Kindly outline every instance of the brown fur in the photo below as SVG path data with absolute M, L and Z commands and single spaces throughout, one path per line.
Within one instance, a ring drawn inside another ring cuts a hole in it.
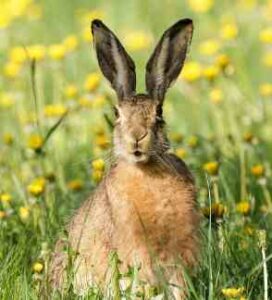
M 85 202 L 72 219 L 68 227 L 70 245 L 78 254 L 75 263 L 76 274 L 74 283 L 76 290 L 80 293 L 87 289 L 91 284 L 105 281 L 108 268 L 108 256 L 111 250 L 116 250 L 122 263 L 123 270 L 136 263 L 142 263 L 141 278 L 152 283 L 156 283 L 156 275 L 154 270 L 156 262 L 162 262 L 169 273 L 166 279 L 171 280 L 174 268 L 169 266 L 180 262 L 190 268 L 196 264 L 198 251 L 198 229 L 199 217 L 195 207 L 195 189 L 189 173 L 183 166 L 182 173 L 176 174 L 155 163 L 151 165 L 146 165 L 140 168 L 121 161 L 110 170 L 91 199 Z M 53 284 L 60 289 L 65 275 L 64 270 L 67 265 L 67 257 L 57 245 L 52 266 L 52 274 Z M 177 278 L 182 278 L 180 267 L 175 274 Z M 180 165 L 174 165 L 174 161 L 170 159 L 177 171 L 181 169 Z M 179 285 L 183 282 L 174 282 Z
M 68 241 L 71 248 L 77 253 L 73 266 L 75 275 L 73 283 L 77 292 L 82 293 L 91 285 L 95 283 L 102 284 L 107 281 L 109 252 L 116 251 L 122 263 L 120 268 L 124 271 L 136 263 L 141 264 L 140 278 L 150 283 L 157 284 L 159 279 L 156 273 L 158 266 L 163 266 L 166 280 L 184 287 L 184 280 L 181 266 L 191 269 L 197 262 L 199 245 L 198 238 L 199 216 L 196 206 L 194 181 L 184 162 L 174 155 L 168 153 L 169 146 L 164 129 L 164 122 L 162 116 L 162 101 L 158 99 L 152 99 L 147 95 L 130 95 L 120 101 L 116 109 L 118 113 L 114 130 L 114 148 L 116 160 L 107 173 L 92 197 L 83 204 L 73 217 L 68 226 Z M 66 269 L 69 264 L 67 254 L 63 252 L 63 242 L 59 241 L 56 246 L 51 266 L 51 280 L 54 287 L 63 288 L 66 275 Z M 118 86 L 118 92 L 125 94 L 133 88 L 133 80 L 126 79 L 125 84 L 129 87 Z M 126 70 L 127 66 L 119 57 L 118 64 L 123 76 L 131 76 Z M 99 39 L 103 41 L 105 35 L 109 34 L 109 30 L 99 23 L 100 32 Z M 109 60 L 102 60 L 102 70 L 106 69 L 106 76 L 112 71 L 106 67 Z M 124 61 L 130 61 L 127 55 L 121 52 L 121 56 L 125 57 Z M 174 34 L 177 32 L 177 25 L 173 25 Z M 157 49 L 156 55 L 160 58 L 160 53 Z M 153 54 L 152 62 L 157 59 Z M 117 58 L 111 57 L 113 62 Z

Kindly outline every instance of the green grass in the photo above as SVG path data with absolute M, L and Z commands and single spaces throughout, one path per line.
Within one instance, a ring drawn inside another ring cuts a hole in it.
M 141 50 L 130 52 L 137 65 L 138 91 L 144 91 L 144 72 L 145 64 L 155 44 L 165 29 L 181 17 L 192 17 L 196 26 L 188 60 L 199 62 L 204 68 L 213 64 L 218 54 L 228 54 L 230 61 L 225 73 L 221 71 L 212 81 L 202 77 L 192 83 L 179 79 L 167 95 L 164 112 L 172 145 L 174 150 L 182 148 L 186 153 L 185 160 L 194 174 L 197 182 L 199 207 L 207 211 L 211 207 L 212 215 L 203 218 L 201 229 L 203 240 L 201 260 L 197 271 L 188 280 L 190 299 L 224 299 L 221 289 L 244 287 L 243 296 L 247 299 L 263 299 L 265 294 L 262 255 L 262 250 L 266 253 L 268 273 L 268 296 L 272 295 L 271 195 L 272 189 L 271 173 L 272 151 L 272 95 L 260 96 L 259 85 L 265 82 L 271 83 L 272 69 L 262 63 L 263 58 L 271 49 L 271 45 L 260 42 L 258 33 L 271 24 L 271 19 L 265 16 L 269 9 L 265 1 L 256 1 L 256 7 L 251 9 L 239 6 L 239 1 L 219 1 L 206 13 L 195 13 L 185 1 L 169 0 L 163 4 L 153 0 L 113 1 L 85 1 L 45 0 L 38 2 L 43 12 L 40 19 L 32 21 L 31 12 L 18 17 L 5 29 L 0 29 L 0 95 L 0 213 L 0 273 L 0 299 L 78 299 L 71 289 L 65 295 L 51 294 L 46 281 L 49 257 L 54 245 L 74 211 L 88 196 L 97 184 L 91 162 L 99 157 L 109 163 L 109 149 L 101 145 L 101 140 L 111 140 L 111 129 L 105 118 L 105 114 L 112 120 L 111 104 L 117 100 L 104 78 L 94 91 L 88 93 L 83 89 L 87 74 L 99 71 L 92 46 L 82 38 L 82 29 L 90 23 L 83 24 L 78 16 L 80 11 L 102 10 L 105 22 L 124 40 L 128 31 L 139 30 L 152 37 L 152 42 Z M 3 74 L 11 49 L 16 46 L 27 47 L 34 44 L 50 45 L 61 42 L 70 34 L 76 34 L 79 44 L 75 51 L 66 54 L 64 59 L 55 61 L 48 57 L 33 64 L 28 59 L 21 64 L 21 71 L 12 79 Z M 106 293 L 108 298 L 119 299 L 125 292 L 127 299 L 136 299 L 132 288 L 123 293 L 118 287 L 118 262 L 114 254 L 110 264 L 114 275 Z M 234 20 L 238 27 L 238 36 L 230 40 L 225 40 L 219 37 L 224 19 Z M 211 38 L 220 43 L 220 49 L 212 55 L 204 55 L 199 49 L 202 42 Z M 28 190 L 29 184 L 38 177 L 45 177 L 45 187 L 38 196 L 33 196 Z M 69 109 L 65 115 L 56 113 L 53 117 L 44 115 L 44 107 L 49 104 L 59 104 Z M 74 83 L 80 90 L 74 100 L 65 99 L 64 90 L 68 83 Z M 81 98 L 102 96 L 106 99 L 89 108 L 80 104 Z M 213 175 L 204 172 L 203 165 L 212 161 L 218 162 L 219 172 Z M 216 88 L 221 89 L 223 96 L 221 102 L 216 104 L 210 101 L 210 92 Z M 32 133 L 42 137 L 43 143 L 35 150 L 28 144 Z M 242 200 L 248 202 L 251 207 L 247 215 L 237 211 L 236 204 Z M 103 291 L 91 287 L 88 299 L 102 299 Z M 252 167 L 257 165 L 264 167 L 264 172 L 259 176 L 252 174 Z M 32 271 L 34 262 L 41 262 L 44 268 L 41 273 Z M 68 183 L 73 180 L 79 180 L 82 186 L 73 191 Z M 138 271 L 136 267 L 126 275 L 136 282 Z M 267 233 L 265 245 L 260 243 L 260 229 Z M 5 193 L 11 195 L 11 201 L 7 203 L 2 199 Z M 27 216 L 22 217 L 22 208 L 27 208 Z M 198 141 L 192 146 L 192 137 Z M 181 134 L 183 138 L 176 139 L 177 134 Z M 216 210 L 213 203 L 219 203 Z M 251 138 L 246 138 L 250 132 Z

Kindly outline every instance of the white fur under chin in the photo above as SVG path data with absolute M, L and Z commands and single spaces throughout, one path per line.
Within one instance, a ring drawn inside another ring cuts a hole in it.
M 135 164 L 139 164 L 146 163 L 149 159 L 149 158 L 146 154 L 142 154 L 142 155 L 138 157 L 131 155 L 127 155 L 129 156 L 125 159 L 129 162 Z
M 125 156 L 121 156 L 121 157 L 119 156 L 121 159 L 122 160 L 131 165 L 138 165 L 145 164 L 149 161 L 149 157 L 146 155 L 140 157 L 136 157 L 132 155 L 127 154 L 129 155 Z

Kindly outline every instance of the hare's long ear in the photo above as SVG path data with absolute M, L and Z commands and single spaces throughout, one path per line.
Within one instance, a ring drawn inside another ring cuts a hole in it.
M 191 19 L 182 19 L 165 31 L 154 51 L 146 66 L 146 86 L 148 94 L 154 99 L 162 102 L 168 88 L 177 77 L 182 69 L 188 48 L 191 41 L 193 30 L 193 24 Z
M 118 39 L 112 31 L 104 25 L 102 21 L 98 20 L 93 20 L 91 27 L 94 40 L 94 44 L 96 51 L 99 65 L 103 74 L 110 82 L 113 88 L 116 92 L 119 100 L 129 97 L 135 93 L 136 85 L 136 81 L 135 66 L 133 61 L 127 53 L 122 45 Z

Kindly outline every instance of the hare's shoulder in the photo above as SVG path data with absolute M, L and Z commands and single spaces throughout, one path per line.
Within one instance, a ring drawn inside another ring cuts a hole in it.
M 90 229 L 95 229 L 97 233 L 109 230 L 112 219 L 111 205 L 110 204 L 108 198 L 105 180 L 103 180 L 99 185 L 93 192 L 93 193 L 80 207 L 75 213 L 71 219 L 68 225 L 69 236 L 73 241 L 77 237 L 81 236 L 83 242 L 85 234 L 90 235 Z
M 182 178 L 182 179 L 191 183 L 194 185 L 194 178 L 192 174 L 189 170 L 187 166 L 184 161 L 175 155 L 171 153 L 170 153 L 166 155 L 169 161 L 170 159 L 171 164 Z

